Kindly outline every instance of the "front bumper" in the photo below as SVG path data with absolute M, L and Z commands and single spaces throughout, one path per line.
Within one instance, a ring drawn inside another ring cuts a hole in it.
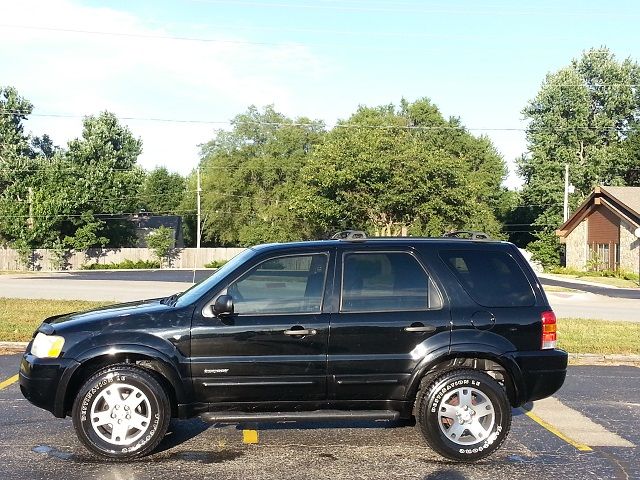
M 566 377 L 568 360 L 568 354 L 563 350 L 555 349 L 537 351 L 515 352 L 511 354 L 514 361 L 518 364 L 521 374 L 521 382 L 518 394 L 518 404 L 521 405 L 531 401 L 542 399 L 550 396 L 560 389 L 563 384 Z
M 30 354 L 28 349 L 22 358 L 19 375 L 19 382 L 22 393 L 29 402 L 52 413 L 57 417 L 63 418 L 66 414 L 65 409 L 65 393 L 68 382 L 79 363 L 72 359 L 59 358 L 55 359 L 40 359 Z

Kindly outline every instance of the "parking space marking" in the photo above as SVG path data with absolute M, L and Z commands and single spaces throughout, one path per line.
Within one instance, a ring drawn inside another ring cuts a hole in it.
M 254 430 L 244 429 L 243 432 L 243 443 L 248 444 L 257 444 L 259 440 L 258 430 Z
M 533 412 L 526 412 L 527 416 L 548 430 L 580 450 L 586 451 L 594 446 L 621 447 L 634 447 L 634 444 L 596 423 L 581 413 L 565 405 L 553 396 L 534 403 Z M 575 440 L 578 437 L 580 441 Z
M 540 425 L 547 430 L 574 447 L 580 451 L 592 451 L 592 449 L 587 445 L 582 444 L 570 438 L 565 435 L 552 425 L 546 422 L 536 415 L 531 412 L 524 412 L 528 417 Z
M 19 376 L 17 374 L 1 382 L 0 383 L 0 390 L 1 390 L 9 386 L 18 381 Z

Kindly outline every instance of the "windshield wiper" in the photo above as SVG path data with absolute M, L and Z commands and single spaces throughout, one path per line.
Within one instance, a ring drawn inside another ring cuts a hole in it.
M 175 293 L 171 295 L 160 300 L 160 303 L 172 306 L 174 306 L 180 293 Z

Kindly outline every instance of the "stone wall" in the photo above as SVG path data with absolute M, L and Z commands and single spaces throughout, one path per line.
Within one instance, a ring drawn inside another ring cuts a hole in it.
M 103 249 L 90 249 L 86 254 L 82 252 L 75 252 L 65 256 L 65 270 L 78 270 L 84 265 L 98 263 L 102 264 L 119 263 L 125 260 L 155 260 L 152 251 L 146 248 L 132 248 L 112 249 L 107 248 Z M 203 248 L 199 249 L 193 248 L 175 249 L 171 259 L 171 268 L 202 268 L 211 261 L 225 261 L 231 259 L 245 248 Z M 54 270 L 51 251 L 43 249 L 38 249 L 33 252 L 30 270 L 43 271 L 50 271 Z M 26 270 L 21 264 L 17 252 L 11 249 L 0 248 L 0 270 L 11 271 Z
M 588 255 L 587 235 L 588 231 L 587 226 L 587 220 L 583 220 L 566 238 L 566 266 L 569 268 L 573 268 L 581 270 L 585 270 L 587 265 Z
M 635 228 L 632 224 L 622 219 L 620 229 L 620 269 L 624 271 L 633 272 L 637 273 L 639 266 L 640 239 L 636 238 L 634 234 Z

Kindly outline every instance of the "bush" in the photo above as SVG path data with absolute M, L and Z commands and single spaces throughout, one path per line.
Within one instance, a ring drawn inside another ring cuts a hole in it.
M 549 273 L 569 275 L 580 277 L 601 277 L 618 278 L 633 281 L 638 281 L 638 274 L 625 271 L 603 270 L 584 271 L 566 267 L 557 267 L 549 269 Z
M 98 263 L 83 265 L 82 268 L 84 270 L 106 270 L 129 269 L 156 269 L 160 268 L 160 262 L 155 260 L 148 260 L 150 261 L 141 260 L 135 261 L 127 259 L 119 263 L 98 264 Z
M 210 262 L 205 264 L 204 267 L 207 268 L 219 268 L 228 262 L 225 260 L 214 260 Z

